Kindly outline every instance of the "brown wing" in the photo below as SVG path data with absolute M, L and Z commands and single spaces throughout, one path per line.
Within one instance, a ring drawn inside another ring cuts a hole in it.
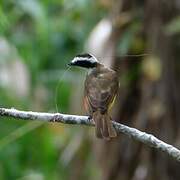
M 108 110 L 109 106 L 113 101 L 116 94 L 118 90 L 118 78 L 115 72 L 106 68 L 103 68 L 99 70 L 100 71 L 96 70 L 92 71 L 89 75 L 87 75 L 85 83 L 85 98 L 87 102 L 89 110 L 91 113 L 96 110 L 99 109 L 104 112 Z

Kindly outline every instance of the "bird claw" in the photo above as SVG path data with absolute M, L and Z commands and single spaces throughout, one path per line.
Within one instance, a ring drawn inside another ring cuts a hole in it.
M 94 120 L 93 121 L 91 114 L 90 116 L 89 114 L 88 119 L 89 122 L 94 124 L 95 123 Z
M 56 113 L 51 121 L 53 122 L 57 122 L 59 118 L 59 115 L 57 114 Z

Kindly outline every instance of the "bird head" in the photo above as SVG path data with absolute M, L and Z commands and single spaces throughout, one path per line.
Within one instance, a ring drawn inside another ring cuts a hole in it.
M 85 53 L 87 54 L 82 54 L 76 55 L 73 59 L 68 65 L 71 66 L 77 66 L 87 68 L 92 68 L 96 67 L 99 63 L 98 61 L 93 55 L 89 54 Z

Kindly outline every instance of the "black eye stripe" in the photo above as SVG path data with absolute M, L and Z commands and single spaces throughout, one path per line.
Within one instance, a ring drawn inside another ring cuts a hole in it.
M 96 63 L 95 62 L 93 63 L 89 61 L 81 60 L 79 60 L 79 62 L 78 60 L 76 64 L 79 66 L 83 67 L 90 68 L 94 67 Z

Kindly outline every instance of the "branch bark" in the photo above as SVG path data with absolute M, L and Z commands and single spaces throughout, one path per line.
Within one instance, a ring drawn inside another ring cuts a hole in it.
M 94 126 L 94 123 L 90 120 L 89 120 L 87 116 L 82 116 L 72 115 L 57 113 L 44 113 L 40 112 L 24 111 L 17 110 L 13 108 L 9 109 L 5 108 L 0 108 L 0 116 L 12 117 L 17 119 L 28 120 L 38 120 L 46 122 L 57 122 L 67 124 L 76 124 L 83 125 Z M 122 133 L 129 136 L 130 137 L 147 145 L 156 149 L 164 152 L 177 161 L 180 162 L 180 150 L 175 147 L 160 140 L 154 136 L 138 130 L 119 123 L 113 121 L 113 124 L 116 129 L 118 133 Z

